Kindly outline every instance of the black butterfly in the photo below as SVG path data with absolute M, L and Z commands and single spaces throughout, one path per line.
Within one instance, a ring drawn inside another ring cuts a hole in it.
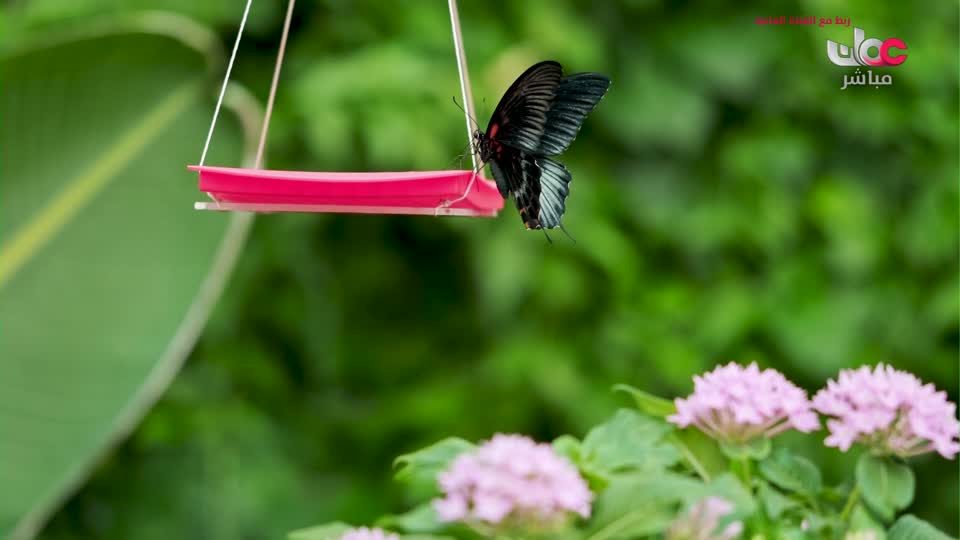
M 566 150 L 574 140 L 584 120 L 609 89 L 609 77 L 595 73 L 579 73 L 564 77 L 560 63 L 545 60 L 530 67 L 508 89 L 492 114 L 486 132 L 474 131 L 474 143 L 482 163 L 489 163 L 500 193 L 505 198 L 511 194 L 527 229 L 560 228 L 572 176 L 562 163 L 553 158 Z

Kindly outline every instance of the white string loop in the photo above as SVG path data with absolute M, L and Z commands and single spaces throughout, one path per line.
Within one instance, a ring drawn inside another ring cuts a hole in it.
M 244 12 L 227 68 L 225 76 L 213 115 L 212 121 L 209 129 L 200 160 L 199 165 L 203 167 L 209 147 L 228 84 L 242 35 L 248 16 L 252 0 L 247 0 L 246 6 Z

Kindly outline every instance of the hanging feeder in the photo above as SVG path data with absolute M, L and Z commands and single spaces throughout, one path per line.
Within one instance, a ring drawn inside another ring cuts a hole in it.
M 199 164 L 187 168 L 198 173 L 200 190 L 207 193 L 211 200 L 195 203 L 195 208 L 201 210 L 264 212 L 321 212 L 375 214 L 440 215 L 487 217 L 496 216 L 504 202 L 495 184 L 477 173 L 476 149 L 470 145 L 473 170 L 449 170 L 394 172 L 316 172 L 269 170 L 261 169 L 264 149 L 295 1 L 289 1 L 257 151 L 254 169 L 208 166 L 204 163 L 252 1 L 248 0 L 246 5 Z M 448 0 L 457 63 L 464 106 L 468 141 L 472 138 L 471 120 L 473 108 L 456 0 Z

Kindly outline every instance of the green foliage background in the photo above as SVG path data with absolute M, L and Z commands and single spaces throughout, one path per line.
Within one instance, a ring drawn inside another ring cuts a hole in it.
M 291 529 L 334 519 L 361 523 L 404 506 L 399 489 L 389 479 L 391 458 L 449 435 L 479 440 L 497 432 L 526 432 L 544 440 L 568 431 L 580 435 L 626 401 L 609 390 L 619 381 L 671 397 L 691 390 L 691 375 L 730 360 L 773 366 L 812 391 L 842 368 L 883 361 L 913 372 L 958 399 L 958 19 L 956 2 L 931 2 L 891 5 L 875 2 L 702 3 L 462 0 L 460 9 L 481 124 L 516 74 L 538 59 L 555 58 L 570 70 L 609 73 L 614 85 L 564 159 L 574 176 L 566 223 L 577 244 L 525 231 L 510 205 L 497 220 L 278 214 L 259 218 L 237 272 L 195 353 L 164 399 L 45 529 L 43 538 L 278 538 Z M 445 2 L 300 1 L 270 134 L 269 167 L 311 170 L 396 170 L 452 168 L 466 143 L 462 116 L 449 99 L 459 93 Z M 230 47 L 244 2 L 167 0 L 35 0 L 2 7 L 0 27 L 9 44 L 52 29 L 81 26 L 98 14 L 160 8 L 183 13 L 215 28 Z M 892 69 L 893 87 L 840 89 L 844 69 L 827 62 L 825 40 L 852 43 L 853 27 L 758 26 L 753 19 L 770 15 L 844 16 L 872 37 L 900 37 L 910 46 L 907 63 Z M 256 1 L 234 77 L 265 98 L 285 2 Z M 919 493 L 912 512 L 957 535 L 958 479 L 956 463 L 930 457 L 917 460 Z M 855 458 L 797 439 L 792 444 L 825 465 L 828 484 L 849 476 Z M 181 163 L 169 163 L 170 173 L 191 182 Z

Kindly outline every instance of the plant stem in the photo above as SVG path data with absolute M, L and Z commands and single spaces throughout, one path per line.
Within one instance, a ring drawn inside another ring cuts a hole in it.
M 751 467 L 751 459 L 748 457 L 742 457 L 736 460 L 739 475 L 746 488 L 752 493 L 753 489 Z
M 855 505 L 859 499 L 860 489 L 859 485 L 855 485 L 851 491 L 840 515 L 840 519 L 843 523 L 847 521 Z
M 670 433 L 669 438 L 677 447 L 690 466 L 704 482 L 709 482 L 711 478 L 705 467 L 696 456 L 682 440 L 678 437 L 676 433 Z

